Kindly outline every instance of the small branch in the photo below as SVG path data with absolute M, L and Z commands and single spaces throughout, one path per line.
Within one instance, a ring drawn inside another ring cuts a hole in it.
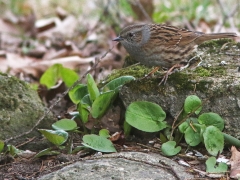
M 238 10 L 239 6 L 239 2 L 237 2 L 237 4 L 233 9 L 231 12 L 227 13 L 224 8 L 225 7 L 224 3 L 220 0 L 217 0 L 217 1 L 219 5 L 223 15 L 223 19 L 217 31 L 215 32 L 220 32 L 221 29 L 227 20 L 229 19 L 229 22 L 231 26 L 231 28 L 235 30 L 236 28 L 235 23 L 234 25 L 233 19 L 232 19 L 235 14 Z
M 135 1 L 137 5 L 144 15 L 146 19 L 150 22 L 152 22 L 152 19 L 151 18 L 143 7 L 139 0 L 135 0 Z

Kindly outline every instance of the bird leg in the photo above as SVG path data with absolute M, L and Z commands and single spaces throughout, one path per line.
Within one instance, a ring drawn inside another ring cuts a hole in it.
M 179 68 L 183 66 L 180 64 L 176 64 L 173 66 L 166 72 L 161 81 L 158 85 L 161 85 L 163 82 L 163 85 L 165 85 L 168 78 L 168 76 L 172 74 L 174 69 L 177 68 Z
M 153 75 L 156 71 L 159 71 L 157 70 L 161 67 L 155 67 L 152 71 L 151 69 L 151 73 L 150 71 L 147 75 L 146 74 L 144 78 L 146 78 Z

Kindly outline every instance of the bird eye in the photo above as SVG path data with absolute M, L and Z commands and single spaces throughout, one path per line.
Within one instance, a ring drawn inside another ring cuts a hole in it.
M 133 34 L 135 33 L 131 32 L 128 34 L 130 38 L 131 37 L 135 35 Z

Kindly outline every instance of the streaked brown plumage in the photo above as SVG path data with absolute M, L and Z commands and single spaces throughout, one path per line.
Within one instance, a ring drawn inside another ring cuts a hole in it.
M 128 26 L 123 29 L 118 37 L 114 39 L 122 44 L 130 55 L 137 61 L 147 66 L 156 66 L 161 67 L 170 68 L 182 62 L 186 62 L 187 59 L 192 53 L 198 45 L 206 41 L 214 39 L 225 38 L 233 38 L 237 36 L 235 33 L 215 33 L 207 34 L 200 32 L 195 32 L 184 29 L 180 29 L 176 27 L 168 25 L 162 24 L 137 24 Z

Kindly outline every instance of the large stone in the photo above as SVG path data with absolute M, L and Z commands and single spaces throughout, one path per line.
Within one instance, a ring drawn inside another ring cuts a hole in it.
M 200 47 L 198 53 L 203 52 L 201 58 L 203 59 L 202 66 L 194 69 L 188 68 L 180 72 L 176 72 L 169 76 L 166 85 L 157 85 L 161 80 L 157 74 L 154 78 L 149 78 L 133 81 L 123 86 L 120 92 L 120 97 L 123 101 L 126 107 L 132 102 L 141 100 L 154 102 L 160 105 L 167 114 L 167 120 L 170 124 L 181 110 L 186 97 L 193 94 L 198 96 L 203 102 L 203 108 L 201 112 L 213 112 L 219 114 L 225 121 L 225 132 L 237 138 L 240 138 L 240 133 L 239 129 L 240 125 L 240 78 L 239 65 L 240 67 L 239 48 L 240 44 L 220 40 L 207 43 Z M 122 69 L 120 74 L 123 75 L 127 74 L 131 75 L 137 73 L 133 71 L 139 67 L 126 68 L 126 70 L 130 69 L 131 73 L 125 72 Z M 140 69 L 137 72 L 146 72 Z
M 80 161 L 73 164 L 65 167 L 57 171 L 41 177 L 39 180 L 61 180 L 65 179 L 78 180 L 110 180 L 114 179 L 116 180 L 129 179 L 136 180 L 134 179 L 142 180 L 165 179 L 170 179 L 172 180 L 177 179 L 173 172 L 166 168 L 161 168 L 160 165 L 166 164 L 174 170 L 180 179 L 192 179 L 194 176 L 186 172 L 186 168 L 179 165 L 175 162 L 158 154 L 149 153 L 133 152 L 122 152 L 103 156 L 98 159 Z M 119 156 L 123 157 L 125 158 L 119 158 Z
M 30 88 L 30 86 L 24 82 L 14 77 L 11 77 L 5 74 L 0 74 L 0 139 L 3 140 L 16 136 L 29 130 L 36 124 L 39 119 L 43 115 L 46 110 L 41 101 L 36 91 Z M 37 128 L 50 128 L 52 124 L 55 120 L 50 112 L 43 120 Z M 26 136 L 18 138 L 11 142 L 9 142 L 15 144 L 15 143 L 19 144 L 26 141 Z M 41 137 L 41 135 L 36 129 L 32 133 L 28 134 L 27 138 L 28 137 Z

